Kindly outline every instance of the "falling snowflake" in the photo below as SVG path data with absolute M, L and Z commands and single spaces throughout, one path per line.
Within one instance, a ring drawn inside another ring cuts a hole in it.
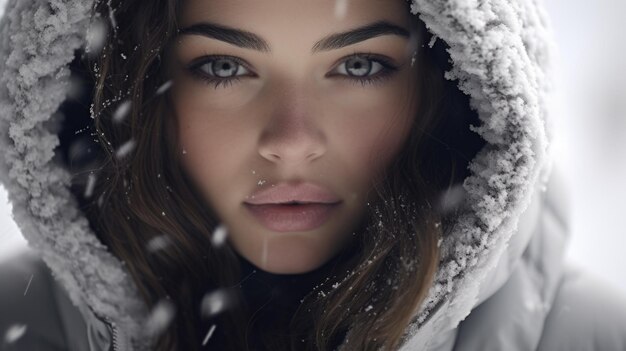
M 114 113 L 113 118 L 112 118 L 115 123 L 119 123 L 120 122 L 127 116 L 130 111 L 131 106 L 131 102 L 130 100 L 126 100 L 119 105 Z
M 209 330 L 202 343 L 202 346 L 205 346 L 208 341 L 212 335 L 216 327 L 216 325 L 212 325 Z
M 228 232 L 227 228 L 224 225 L 220 224 L 220 225 L 216 227 L 212 234 L 211 241 L 212 245 L 215 247 L 220 247 L 224 243 L 227 236 Z
M 4 337 L 5 343 L 9 344 L 13 343 L 23 336 L 27 328 L 27 326 L 23 324 L 12 324 L 7 330 Z
M 97 204 L 99 208 L 101 208 L 103 204 L 104 200 L 104 193 L 102 193 L 99 197 L 97 201 Z
M 146 248 L 149 252 L 153 253 L 157 251 L 161 250 L 165 248 L 169 245 L 171 244 L 171 240 L 167 235 L 163 234 L 150 239 L 146 245 Z
M 429 48 L 432 48 L 433 47 L 435 43 L 438 38 L 436 35 L 432 35 L 430 42 L 428 44 Z
M 169 80 L 163 84 L 157 89 L 156 94 L 158 95 L 162 94 L 168 90 L 171 86 L 173 81 Z
M 106 21 L 99 17 L 97 17 L 88 29 L 86 37 L 86 43 L 85 51 L 89 56 L 94 57 L 99 55 L 102 50 L 104 46 L 107 34 L 108 28 Z
M 165 330 L 171 322 L 174 317 L 175 313 L 175 306 L 171 302 L 166 299 L 161 299 L 154 307 L 150 313 L 146 321 L 145 328 L 145 332 L 149 335 L 157 335 Z
M 119 147 L 115 154 L 116 158 L 121 159 L 128 155 L 131 151 L 135 148 L 136 144 L 135 140 L 131 139 L 126 142 Z
M 85 190 L 84 195 L 85 198 L 89 198 L 92 196 L 96 181 L 96 176 L 92 173 L 90 173 L 88 177 L 86 186 Z
M 24 292 L 24 296 L 25 296 L 29 288 L 32 281 L 32 279 L 34 275 L 35 274 L 32 274 L 29 280 Z
M 68 87 L 66 91 L 66 95 L 68 99 L 73 99 L 78 100 L 84 92 L 84 83 L 82 79 L 74 75 L 72 75 L 71 77 L 70 75 Z
M 439 199 L 439 208 L 443 213 L 447 213 L 452 211 L 458 208 L 462 203 L 465 198 L 465 191 L 462 185 L 459 184 L 448 189 L 442 193 Z
M 210 293 L 205 294 L 202 300 L 201 305 L 201 311 L 204 316 L 211 316 L 215 315 L 219 313 L 228 307 L 230 303 L 229 295 L 227 294 L 226 290 L 222 289 L 218 289 Z
M 263 267 L 265 267 L 267 266 L 268 254 L 268 239 L 265 235 L 263 239 L 262 253 L 261 258 Z
M 336 19 L 340 20 L 346 17 L 348 5 L 348 0 L 336 0 L 335 4 L 334 13 Z

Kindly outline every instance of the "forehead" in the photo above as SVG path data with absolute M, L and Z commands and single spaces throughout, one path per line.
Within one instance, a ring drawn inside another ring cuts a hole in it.
M 302 40 L 306 40 L 306 34 L 315 32 L 317 38 L 320 34 L 334 32 L 381 20 L 386 20 L 392 23 L 406 27 L 410 26 L 410 14 L 407 0 L 187 0 L 183 2 L 179 26 L 184 27 L 200 22 L 207 21 L 219 24 L 235 27 L 259 34 L 270 36 L 274 33 L 279 34 L 286 31 L 297 32 L 303 36 Z

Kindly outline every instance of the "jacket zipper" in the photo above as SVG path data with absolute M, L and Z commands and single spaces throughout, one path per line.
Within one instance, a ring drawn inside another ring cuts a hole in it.
M 110 330 L 111 330 L 112 336 L 112 347 L 111 351 L 117 351 L 119 350 L 117 340 L 118 339 L 117 330 L 115 326 L 114 322 L 112 322 L 110 318 L 106 317 L 104 317 Z

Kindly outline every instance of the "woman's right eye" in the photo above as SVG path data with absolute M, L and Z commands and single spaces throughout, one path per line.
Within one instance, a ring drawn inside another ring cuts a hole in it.
M 242 61 L 234 57 L 217 55 L 212 56 L 206 56 L 189 65 L 188 69 L 194 77 L 199 79 L 208 84 L 214 84 L 215 88 L 218 88 L 221 83 L 225 88 L 227 84 L 231 84 L 240 79 L 241 73 L 245 74 L 250 72 L 244 65 Z

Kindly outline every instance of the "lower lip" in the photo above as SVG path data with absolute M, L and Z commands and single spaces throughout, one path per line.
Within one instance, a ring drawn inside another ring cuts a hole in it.
M 323 225 L 337 208 L 340 203 L 328 204 L 315 203 L 317 204 L 289 205 L 257 205 L 245 204 L 247 209 L 267 228 L 271 230 L 280 232 L 297 231 L 306 231 L 315 229 Z

